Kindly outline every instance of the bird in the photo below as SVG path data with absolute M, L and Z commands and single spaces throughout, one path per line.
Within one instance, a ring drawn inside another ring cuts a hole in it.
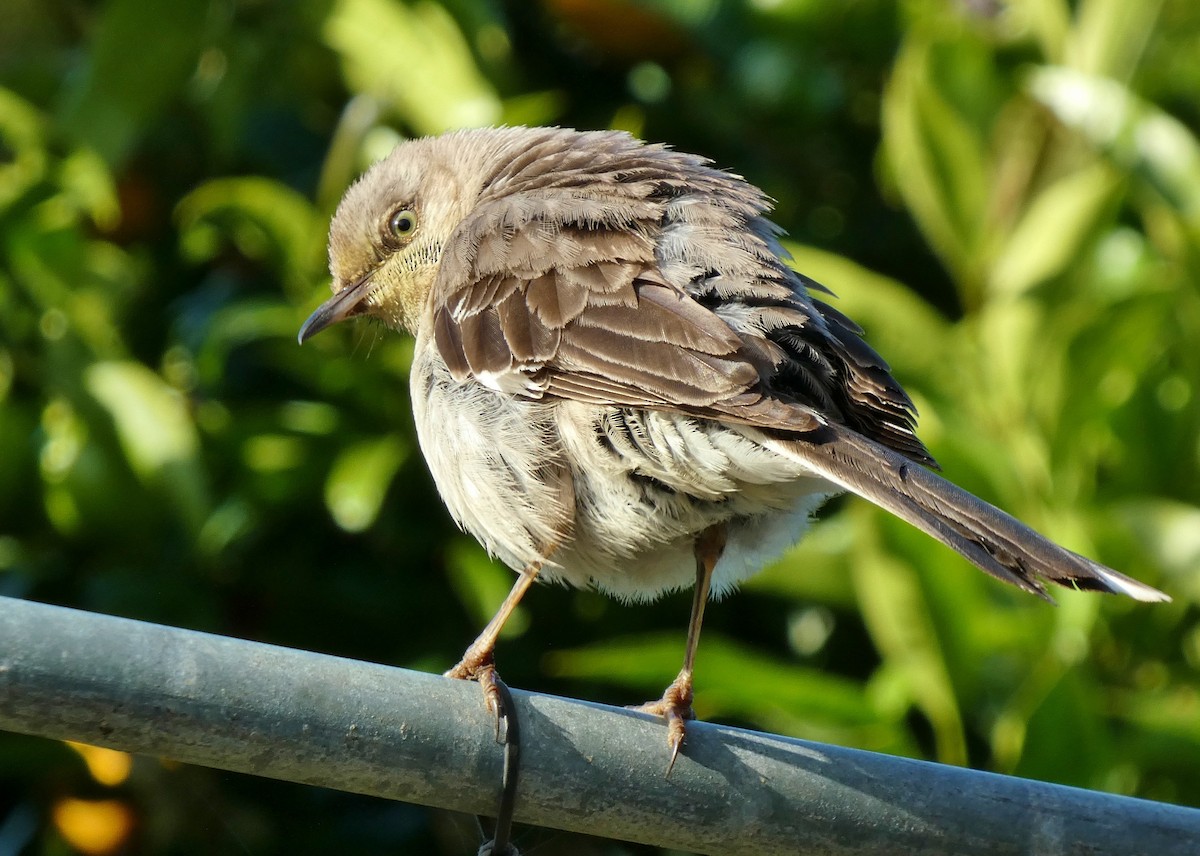
M 622 601 L 644 601 L 691 586 L 693 599 L 681 670 L 659 699 L 637 708 L 665 719 L 670 771 L 683 746 L 692 710 L 695 659 L 706 603 L 731 590 L 801 539 L 816 509 L 831 496 L 849 491 L 887 510 L 947 545 L 991 576 L 1049 600 L 1046 582 L 1154 602 L 1168 595 L 1052 542 L 1024 524 L 938 475 L 936 461 L 916 434 L 916 407 L 857 325 L 831 305 L 832 291 L 791 267 L 765 192 L 709 160 L 619 132 L 536 127 L 466 129 L 402 142 L 347 189 L 332 219 L 328 248 L 332 295 L 302 324 L 299 343 L 338 322 L 364 315 L 416 338 L 409 389 L 418 441 L 440 495 L 456 523 L 518 575 L 509 596 L 448 675 L 481 682 L 489 708 L 498 712 L 494 650 L 501 628 L 536 579 L 599 590 Z

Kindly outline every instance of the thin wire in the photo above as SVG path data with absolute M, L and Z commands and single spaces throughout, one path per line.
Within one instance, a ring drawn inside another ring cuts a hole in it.
M 519 774 L 520 750 L 520 731 L 514 703 L 509 689 L 497 674 L 492 678 L 500 696 L 500 702 L 497 714 L 497 742 L 504 746 L 504 755 L 500 797 L 492 836 L 480 846 L 477 856 L 521 856 L 510 840 Z M 487 818 L 477 817 L 481 837 L 486 837 L 485 823 Z

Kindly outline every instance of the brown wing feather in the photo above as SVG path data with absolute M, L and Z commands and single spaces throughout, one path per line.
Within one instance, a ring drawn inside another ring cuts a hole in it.
M 548 131 L 498 165 L 474 210 L 447 244 L 434 293 L 435 342 L 454 377 L 473 377 L 504 391 L 620 405 L 679 409 L 696 415 L 791 432 L 810 431 L 822 424 L 813 409 L 846 423 L 917 461 L 933 463 L 912 430 L 912 403 L 888 373 L 886 363 L 860 339 L 852 321 L 809 298 L 806 288 L 825 290 L 789 270 L 782 262 L 776 227 L 761 217 L 768 202 L 759 190 L 693 156 L 639 144 L 622 134 L 558 134 Z
M 519 373 L 521 387 L 529 377 L 545 376 L 544 389 L 553 394 L 622 403 L 705 408 L 711 414 L 723 402 L 743 394 L 759 383 L 759 371 L 741 354 L 742 341 L 724 322 L 686 296 L 654 281 L 637 280 L 631 271 L 618 277 L 629 281 L 621 288 L 609 291 L 618 275 L 603 276 L 601 264 L 582 269 L 552 270 L 531 281 L 509 280 L 497 289 L 495 277 L 480 279 L 477 289 L 506 297 L 472 312 L 454 312 L 447 303 L 435 309 L 435 343 L 455 378 L 461 379 Z M 552 293 L 555 310 L 568 302 L 571 312 L 546 311 L 547 295 Z M 469 293 L 456 305 L 472 308 L 482 302 Z M 596 378 L 594 393 L 586 394 L 587 378 Z M 605 298 L 621 296 L 619 303 Z

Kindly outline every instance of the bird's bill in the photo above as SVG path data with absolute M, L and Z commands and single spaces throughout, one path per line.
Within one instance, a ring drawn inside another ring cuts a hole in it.
M 372 284 L 370 276 L 366 276 L 339 291 L 315 310 L 303 324 L 298 333 L 298 341 L 301 345 L 308 339 L 330 326 L 346 319 L 361 314 L 365 311 L 364 301 L 370 292 Z

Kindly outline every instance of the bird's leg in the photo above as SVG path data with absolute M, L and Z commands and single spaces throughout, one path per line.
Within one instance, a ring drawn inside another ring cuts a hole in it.
M 519 574 L 513 587 L 491 620 L 466 650 L 458 664 L 443 674 L 447 677 L 478 681 L 483 691 L 487 708 L 495 715 L 498 740 L 501 721 L 505 715 L 500 691 L 496 685 L 497 677 L 494 662 L 494 651 L 499 634 L 526 592 L 539 576 L 540 563 L 529 566 Z
M 666 719 L 668 727 L 667 740 L 671 754 L 667 770 L 669 776 L 686 736 L 686 720 L 696 718 L 692 708 L 693 692 L 693 668 L 705 607 L 709 596 L 713 571 L 725 547 L 727 531 L 723 523 L 707 529 L 697 537 L 694 547 L 696 563 L 696 581 L 683 664 L 678 675 L 665 691 L 661 699 L 638 706 L 637 710 L 660 716 Z

